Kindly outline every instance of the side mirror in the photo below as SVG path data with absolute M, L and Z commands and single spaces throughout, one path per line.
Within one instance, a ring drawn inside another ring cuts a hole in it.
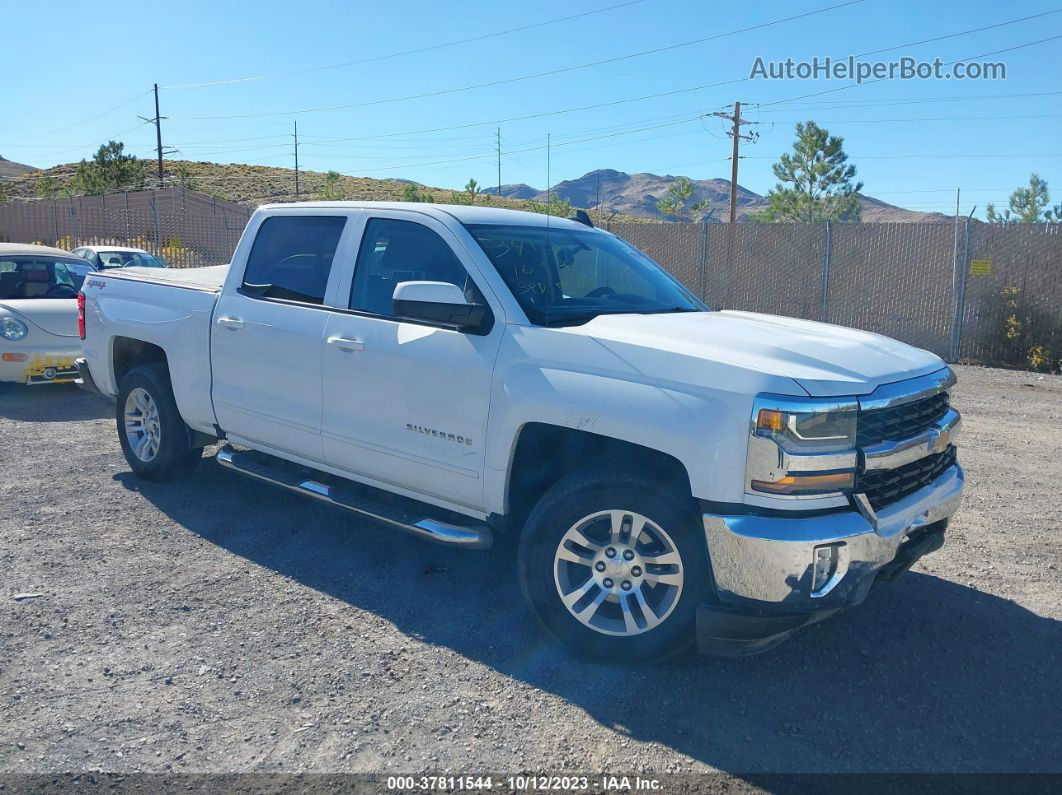
M 451 283 L 427 281 L 409 281 L 397 283 L 393 295 L 393 314 L 396 319 L 405 319 L 436 324 L 463 332 L 484 335 L 488 333 L 493 323 L 493 315 L 486 305 L 468 303 L 461 288 Z

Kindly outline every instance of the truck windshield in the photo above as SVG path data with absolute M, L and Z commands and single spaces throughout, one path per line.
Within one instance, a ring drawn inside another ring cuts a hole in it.
M 467 228 L 505 281 L 532 322 L 538 325 L 569 325 L 585 322 L 603 314 L 656 313 L 702 311 L 708 309 L 695 296 L 644 254 L 613 235 L 597 230 L 508 225 L 466 224 Z
M 123 267 L 148 267 L 163 268 L 168 267 L 167 263 L 151 254 L 144 252 L 115 251 L 99 250 L 98 255 L 104 268 Z

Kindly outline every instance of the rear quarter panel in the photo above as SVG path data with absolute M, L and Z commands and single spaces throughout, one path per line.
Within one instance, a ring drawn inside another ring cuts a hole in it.
M 83 343 L 83 350 L 95 383 L 106 395 L 117 396 L 119 386 L 114 375 L 114 352 L 116 338 L 125 337 L 156 345 L 166 353 L 176 403 L 186 423 L 194 429 L 209 433 L 213 431 L 214 417 L 210 394 L 210 337 L 211 319 L 219 288 L 210 284 L 195 286 L 167 281 L 154 281 L 141 274 L 95 273 L 86 279 L 82 289 L 86 300 L 86 338 Z

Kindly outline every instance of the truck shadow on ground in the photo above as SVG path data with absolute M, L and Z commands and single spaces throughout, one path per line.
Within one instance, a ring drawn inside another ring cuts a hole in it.
M 349 604 L 384 617 L 408 635 L 446 648 L 577 705 L 605 727 L 640 741 L 657 743 L 717 768 L 755 780 L 755 774 L 792 771 L 1057 771 L 1062 765 L 1062 724 L 1058 719 L 1062 698 L 1062 622 L 1039 616 L 1010 601 L 934 576 L 914 572 L 874 592 L 863 606 L 803 631 L 784 645 L 761 656 L 739 660 L 693 658 L 665 665 L 638 667 L 607 666 L 573 658 L 540 632 L 521 600 L 513 572 L 513 543 L 504 540 L 488 552 L 456 551 L 415 540 L 218 469 L 206 461 L 189 481 L 158 485 L 136 481 L 128 472 L 114 476 L 190 531 L 227 550 Z
M 114 404 L 101 396 L 86 392 L 73 383 L 51 384 L 32 386 L 5 383 L 0 385 L 0 417 L 25 422 L 70 422 L 114 417 Z

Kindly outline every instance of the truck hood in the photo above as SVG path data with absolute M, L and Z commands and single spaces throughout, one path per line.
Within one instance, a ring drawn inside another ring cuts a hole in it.
M 33 326 L 57 336 L 78 338 L 76 298 L 23 298 L 0 301 L 0 310 L 4 310 L 30 325 L 31 334 Z
M 935 354 L 874 333 L 800 319 L 739 311 L 713 311 L 709 312 L 600 316 L 583 325 L 565 330 L 590 336 L 641 371 L 653 372 L 652 357 L 638 354 L 660 349 L 686 357 L 791 379 L 812 396 L 862 395 L 873 391 L 878 385 L 927 374 L 946 366 Z

